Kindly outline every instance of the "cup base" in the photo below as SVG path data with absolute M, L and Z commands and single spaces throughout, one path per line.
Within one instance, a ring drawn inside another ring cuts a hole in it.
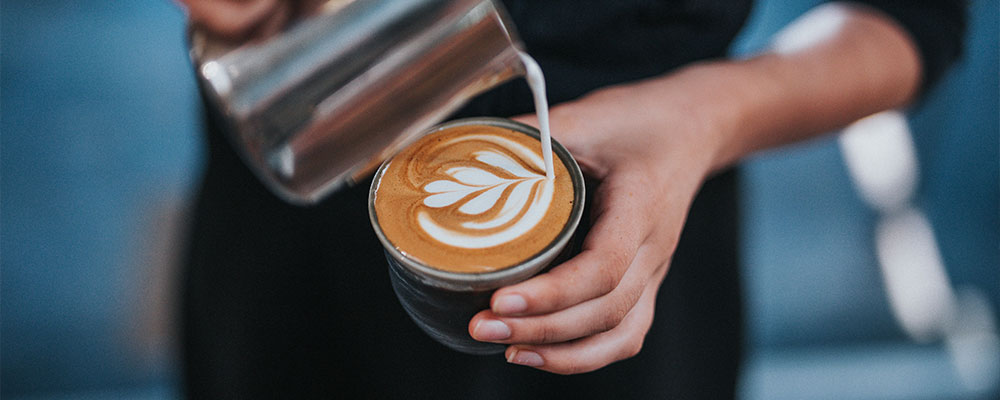
M 456 351 L 476 355 L 489 355 L 501 353 L 505 350 L 506 345 L 482 342 L 473 339 L 468 332 L 468 325 L 473 316 L 483 310 L 489 308 L 489 302 L 494 290 L 461 292 L 438 289 L 422 284 L 387 252 L 386 257 L 389 265 L 390 279 L 395 293 L 404 309 L 414 322 L 427 334 L 435 340 Z

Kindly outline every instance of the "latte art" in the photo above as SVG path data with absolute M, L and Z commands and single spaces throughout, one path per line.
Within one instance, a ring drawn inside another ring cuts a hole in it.
M 462 272 L 489 271 L 513 265 L 535 255 L 563 229 L 572 208 L 573 190 L 566 167 L 560 162 L 555 163 L 555 179 L 547 179 L 539 140 L 525 134 L 493 126 L 472 125 L 454 127 L 424 137 L 392 160 L 382 175 L 376 192 L 375 203 L 378 219 L 388 239 L 405 254 L 437 268 Z
M 488 248 L 509 242 L 522 236 L 538 224 L 551 204 L 553 193 L 553 182 L 541 174 L 529 170 L 516 160 L 496 149 L 475 151 L 470 157 L 482 165 L 459 166 L 447 168 L 444 172 L 452 179 L 435 180 L 424 186 L 423 190 L 431 195 L 423 199 L 423 204 L 434 209 L 453 206 L 461 202 L 456 211 L 468 215 L 481 215 L 499 206 L 499 210 L 483 221 L 472 220 L 461 222 L 461 227 L 457 229 L 438 222 L 426 210 L 417 213 L 418 226 L 426 233 L 436 240 L 448 245 L 465 248 Z M 450 141 L 446 145 L 464 141 L 479 140 L 497 144 L 534 164 L 536 170 L 543 167 L 535 154 L 517 142 L 494 136 L 468 135 Z M 505 178 L 494 174 L 488 167 L 503 171 Z M 488 235 L 484 233 L 500 226 L 504 228 Z

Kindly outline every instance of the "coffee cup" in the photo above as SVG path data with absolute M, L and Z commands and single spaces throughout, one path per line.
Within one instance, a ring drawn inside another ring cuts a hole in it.
M 553 140 L 552 149 L 556 159 L 554 179 L 546 179 L 541 157 L 538 129 L 511 120 L 496 118 L 468 118 L 449 122 L 430 128 L 421 139 L 381 166 L 376 173 L 370 190 L 368 204 L 371 223 L 385 251 L 393 288 L 402 306 L 415 323 L 432 338 L 452 349 L 471 354 L 491 354 L 503 352 L 505 345 L 475 341 L 468 333 L 468 323 L 475 314 L 489 307 L 490 298 L 496 289 L 523 281 L 566 259 L 575 252 L 573 237 L 583 214 L 585 194 L 584 180 L 578 164 L 564 147 Z

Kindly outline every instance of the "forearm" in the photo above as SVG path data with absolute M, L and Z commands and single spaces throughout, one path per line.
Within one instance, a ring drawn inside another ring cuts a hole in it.
M 709 89 L 704 93 L 717 103 L 713 117 L 722 128 L 714 130 L 721 136 L 716 139 L 713 169 L 722 168 L 753 152 L 797 141 L 838 128 L 872 113 L 904 105 L 914 97 L 920 84 L 920 60 L 916 49 L 907 34 L 887 17 L 867 9 L 838 5 L 842 23 L 822 40 L 797 50 L 769 52 L 748 60 L 705 64 L 692 67 L 681 73 L 706 82 Z

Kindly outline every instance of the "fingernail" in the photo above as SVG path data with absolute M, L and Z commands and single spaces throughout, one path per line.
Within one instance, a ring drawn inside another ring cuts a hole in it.
M 527 309 L 527 304 L 525 299 L 519 295 L 505 295 L 497 298 L 493 304 L 493 311 L 498 314 L 505 315 L 515 314 L 523 312 Z
M 473 335 L 476 339 L 490 341 L 508 339 L 511 335 L 511 329 L 504 323 L 497 320 L 480 320 L 476 325 L 473 332 Z
M 515 350 L 510 355 L 507 360 L 510 363 L 533 367 L 539 367 L 544 365 L 544 361 L 540 355 L 534 352 L 525 350 Z

